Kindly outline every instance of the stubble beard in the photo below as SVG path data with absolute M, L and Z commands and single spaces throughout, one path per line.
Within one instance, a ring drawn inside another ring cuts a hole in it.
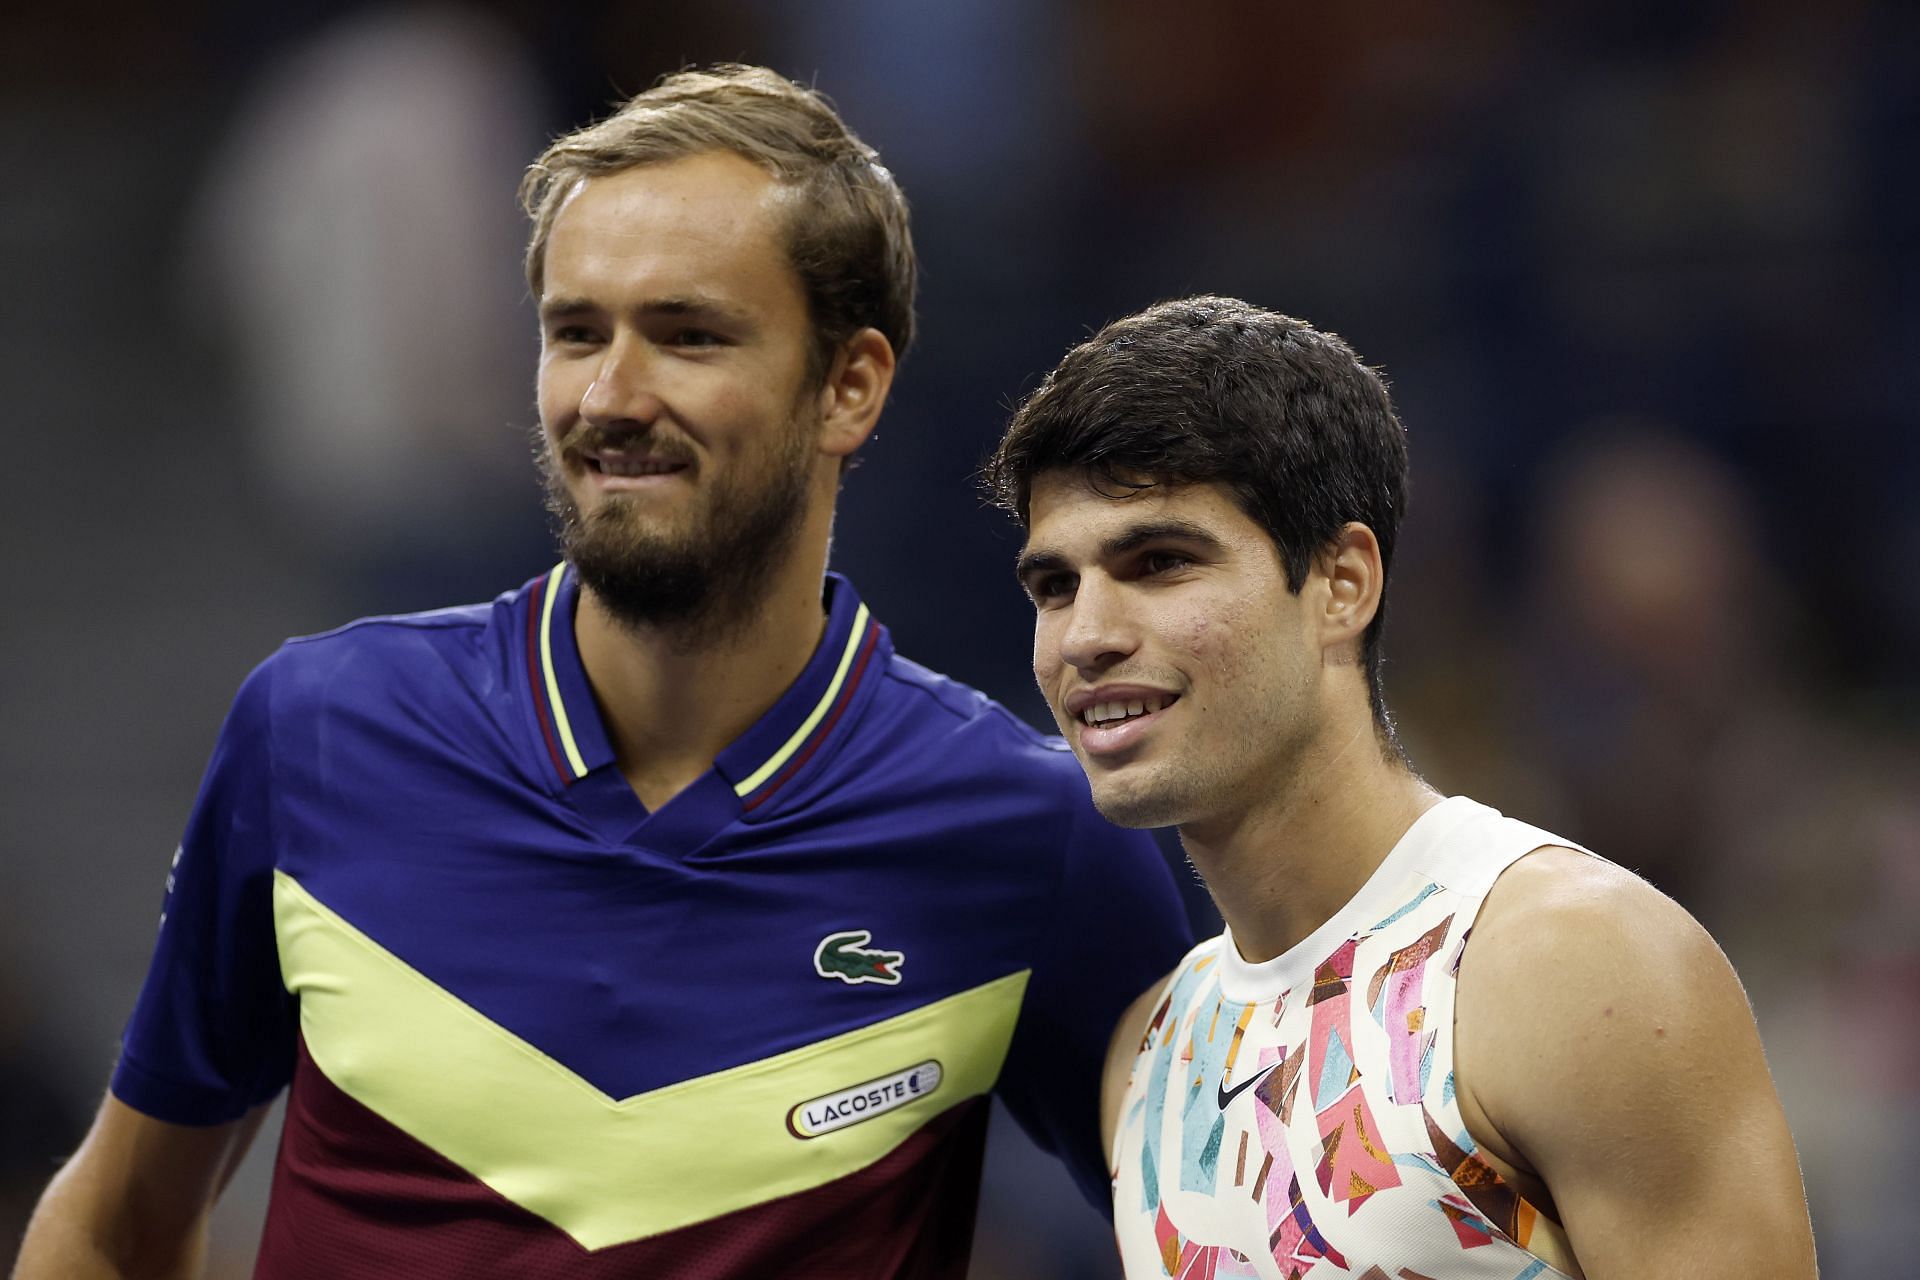
M 1090 796 L 1097 811 L 1112 824 L 1132 830 L 1176 826 L 1197 811 L 1204 812 L 1219 783 L 1220 768 L 1182 742 L 1156 742 L 1147 758 L 1132 760 L 1111 771 L 1080 754 L 1075 723 L 1062 717 L 1058 722 L 1061 734 L 1074 744 L 1075 754 L 1088 781 Z M 1128 674 L 1151 683 L 1156 681 L 1155 673 L 1142 670 Z
M 1308 716 L 1305 686 L 1297 686 L 1284 694 L 1270 687 L 1243 691 L 1239 696 L 1280 710 L 1273 713 L 1235 716 L 1229 724 L 1215 718 L 1203 740 L 1161 744 L 1157 759 L 1136 764 L 1099 784 L 1088 774 L 1094 806 L 1110 823 L 1130 829 L 1170 827 L 1214 833 L 1237 828 L 1245 818 L 1296 781 L 1317 724 Z
M 1091 787 L 1094 806 L 1113 825 L 1131 829 L 1146 829 L 1179 825 L 1198 808 L 1205 808 L 1203 797 L 1210 790 L 1207 765 L 1199 761 L 1166 761 L 1149 776 L 1137 776 L 1148 771 L 1135 767 L 1132 777 L 1116 777 Z
M 679 649 L 710 647 L 740 633 L 759 614 L 769 582 L 791 554 L 806 513 L 811 439 L 797 413 L 782 426 L 781 438 L 758 484 L 748 475 L 706 493 L 704 503 L 679 531 L 662 530 L 627 494 L 609 494 L 590 512 L 583 512 L 567 488 L 561 466 L 541 429 L 535 427 L 535 448 L 549 512 L 565 556 L 615 622 L 633 631 L 667 635 Z

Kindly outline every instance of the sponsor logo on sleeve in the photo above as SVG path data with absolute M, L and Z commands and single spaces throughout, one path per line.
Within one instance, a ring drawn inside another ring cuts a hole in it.
M 788 1129 L 796 1138 L 811 1139 L 869 1120 L 931 1095 L 939 1088 L 944 1075 L 938 1060 L 929 1060 L 906 1069 L 797 1104 L 789 1111 L 786 1121 Z
M 165 894 L 163 898 L 163 905 L 159 920 L 159 927 L 163 928 L 167 920 L 173 892 L 175 888 L 178 868 L 184 851 L 184 845 L 177 845 L 170 862 L 165 884 Z

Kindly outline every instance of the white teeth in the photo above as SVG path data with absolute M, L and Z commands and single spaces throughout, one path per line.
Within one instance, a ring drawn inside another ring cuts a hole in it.
M 1086 725 L 1095 726 L 1161 711 L 1173 699 L 1163 696 L 1155 696 L 1143 699 L 1125 702 L 1111 701 L 1092 704 L 1082 710 L 1080 717 Z
M 628 458 L 616 453 L 603 453 L 596 456 L 603 472 L 609 475 L 627 477 L 663 474 L 679 469 L 680 464 L 641 458 Z

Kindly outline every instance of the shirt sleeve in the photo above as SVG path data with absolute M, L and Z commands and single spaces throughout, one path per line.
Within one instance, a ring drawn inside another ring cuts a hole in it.
M 170 872 L 156 946 L 146 979 L 123 1036 L 121 1055 L 109 1087 L 116 1098 L 147 1115 L 177 1124 L 208 1125 L 229 1122 L 275 1096 L 290 1077 L 296 1021 L 294 1002 L 281 983 L 272 912 L 273 769 L 270 708 L 273 663 L 257 669 L 243 685 L 223 726 Z
M 1082 788 L 1073 800 L 1074 814 L 1058 889 L 999 1086 L 1001 1099 L 1036 1144 L 1062 1159 L 1082 1193 L 1104 1214 L 1111 1216 L 1110 1175 L 1100 1137 L 1100 1096 L 1107 1047 L 1122 1012 L 1149 987 L 1163 980 L 1192 945 L 1191 928 L 1166 861 L 1149 832 L 1118 829 L 1100 817 Z

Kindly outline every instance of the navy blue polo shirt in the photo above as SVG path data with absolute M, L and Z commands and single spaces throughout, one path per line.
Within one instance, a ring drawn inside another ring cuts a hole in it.
M 1150 839 L 1100 820 L 1072 754 L 980 694 L 903 659 L 847 582 L 829 575 L 823 640 L 796 682 L 698 781 L 650 813 L 623 778 L 574 643 L 577 578 L 564 565 L 488 605 L 373 620 L 288 643 L 247 679 L 224 727 L 173 869 L 156 954 L 126 1035 L 113 1093 L 160 1120 L 205 1125 L 235 1119 L 292 1085 L 259 1275 L 658 1275 L 962 1275 L 977 1188 L 986 1096 L 993 1092 L 1103 1207 L 1109 1181 L 1096 1130 L 1103 1051 L 1121 1008 L 1170 969 L 1191 942 L 1168 870 Z

